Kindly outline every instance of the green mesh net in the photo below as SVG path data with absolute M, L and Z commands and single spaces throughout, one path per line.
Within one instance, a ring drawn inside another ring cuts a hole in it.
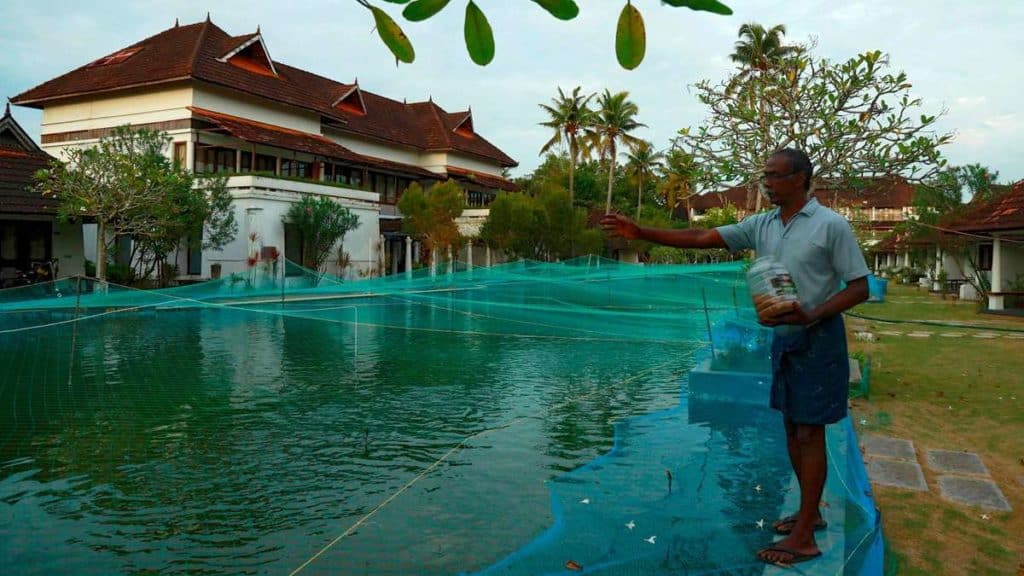
M 761 573 L 752 553 L 771 539 L 762 526 L 794 505 L 778 419 L 760 400 L 767 338 L 751 319 L 741 265 L 642 266 L 586 257 L 559 263 L 517 262 L 483 269 L 454 263 L 401 275 L 345 281 L 285 262 L 200 284 L 157 290 L 140 290 L 76 278 L 0 291 L 0 570 L 19 574 L 149 572 L 371 574 L 560 574 L 577 565 L 590 574 Z M 833 572 L 860 573 L 879 533 L 861 481 L 846 427 L 831 430 L 833 465 L 826 497 L 835 514 L 822 566 Z M 711 374 L 720 395 L 691 390 L 692 373 Z

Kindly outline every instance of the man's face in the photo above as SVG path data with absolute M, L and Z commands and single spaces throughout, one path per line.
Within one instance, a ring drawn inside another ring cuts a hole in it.
M 792 168 L 790 160 L 786 157 L 781 155 L 776 155 L 769 158 L 765 166 L 762 180 L 764 192 L 772 203 L 778 205 L 802 198 L 805 194 L 803 183 L 804 177 L 803 173 L 795 173 Z

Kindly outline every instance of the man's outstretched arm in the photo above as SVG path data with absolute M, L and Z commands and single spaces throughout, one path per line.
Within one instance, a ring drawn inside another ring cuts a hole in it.
M 714 248 L 729 248 L 719 231 L 715 229 L 672 229 L 644 228 L 639 226 L 627 217 L 620 214 L 608 214 L 601 218 L 600 223 L 605 232 L 614 237 L 621 237 L 627 239 L 638 239 L 672 247 L 705 249 Z

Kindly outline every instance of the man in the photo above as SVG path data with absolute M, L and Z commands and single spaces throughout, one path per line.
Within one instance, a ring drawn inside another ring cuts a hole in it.
M 628 239 L 638 239 L 681 248 L 727 248 L 733 251 L 752 249 L 760 256 L 773 256 L 789 270 L 800 298 L 790 311 L 761 322 L 771 326 L 799 326 L 803 329 L 777 329 L 772 348 L 773 379 L 770 406 L 782 412 L 790 460 L 800 487 L 800 509 L 796 514 L 779 519 L 772 527 L 785 538 L 758 552 L 760 560 L 774 564 L 792 564 L 821 556 L 813 533 L 826 527 L 819 508 L 827 473 L 825 426 L 846 417 L 849 370 L 842 313 L 867 299 L 867 267 L 848 221 L 809 196 L 813 166 L 804 152 L 783 148 L 768 159 L 762 178 L 764 191 L 776 209 L 749 217 L 739 223 L 712 229 L 673 230 L 642 228 L 620 214 L 608 214 L 600 222 L 607 233 Z

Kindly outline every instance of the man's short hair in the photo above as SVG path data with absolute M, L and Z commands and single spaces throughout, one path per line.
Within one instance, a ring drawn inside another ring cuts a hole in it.
M 809 191 L 813 174 L 813 165 L 806 153 L 800 150 L 792 148 L 785 148 L 776 151 L 772 156 L 782 156 L 788 159 L 790 164 L 790 169 L 795 172 L 802 172 L 805 176 L 804 186 L 805 191 Z

